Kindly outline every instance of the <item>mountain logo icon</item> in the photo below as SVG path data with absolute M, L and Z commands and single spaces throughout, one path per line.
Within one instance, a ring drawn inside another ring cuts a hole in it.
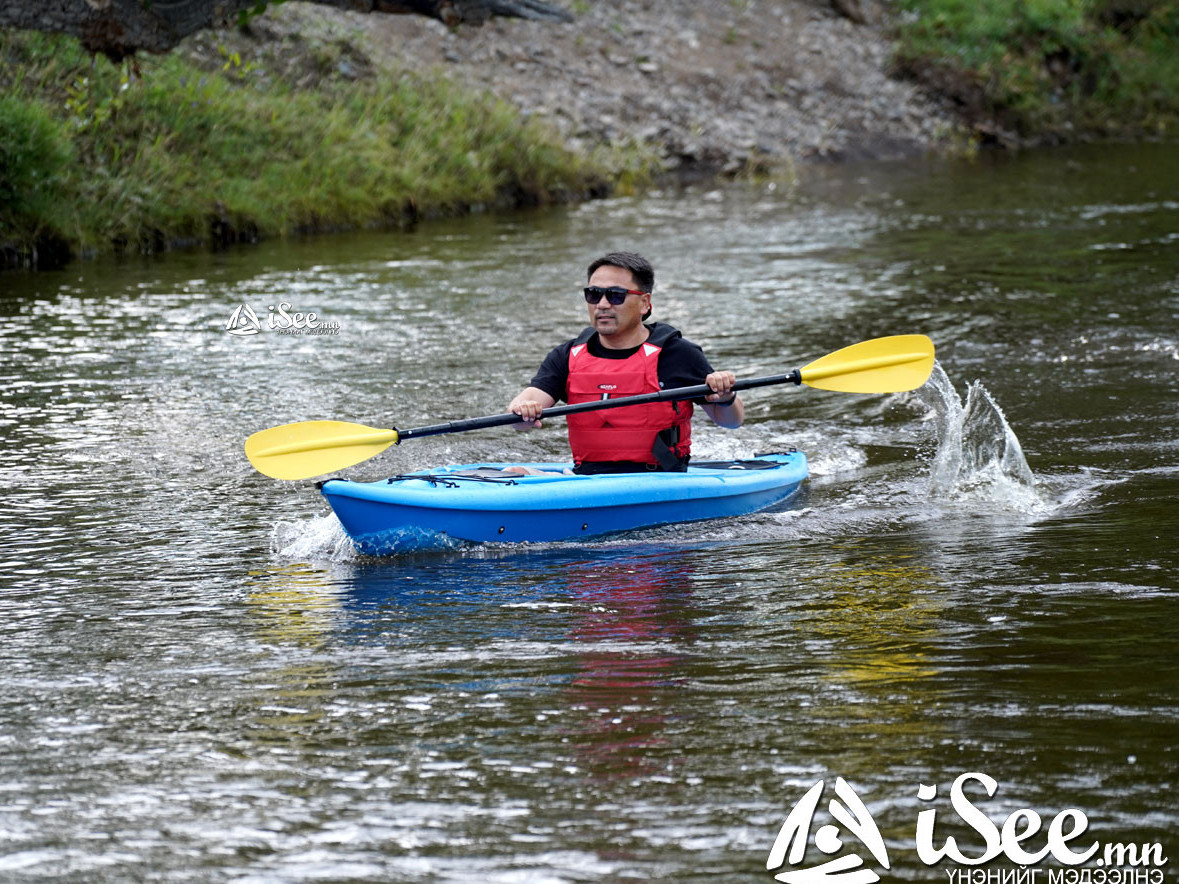
M 804 865 L 804 857 L 810 836 L 813 818 L 824 789 L 824 781 L 819 779 L 797 803 L 784 822 L 767 861 L 767 871 L 779 873 L 773 876 L 784 884 L 874 884 L 881 879 L 878 873 L 864 865 L 864 861 L 857 853 L 849 852 L 817 865 Z M 814 845 L 824 855 L 830 857 L 840 853 L 845 846 L 842 836 L 851 835 L 860 841 L 879 865 L 885 869 L 890 867 L 885 843 L 868 809 L 843 778 L 838 777 L 835 786 L 836 797 L 831 799 L 828 810 L 836 824 L 823 825 L 815 834 Z
M 235 308 L 225 326 L 230 335 L 241 336 L 255 335 L 261 333 L 261 324 L 254 310 L 244 302 Z

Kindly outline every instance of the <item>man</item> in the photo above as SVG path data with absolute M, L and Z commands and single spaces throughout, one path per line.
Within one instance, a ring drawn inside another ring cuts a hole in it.
M 737 380 L 731 371 L 714 371 L 700 347 L 684 339 L 679 331 L 663 323 L 644 324 L 651 314 L 655 271 L 646 259 L 635 253 L 614 251 L 589 265 L 585 293 L 590 325 L 582 334 L 550 351 L 530 385 L 512 400 L 508 409 L 525 419 L 519 428 L 540 427 L 540 413 L 563 398 L 571 404 L 706 383 L 713 392 L 698 400 L 707 415 L 720 426 L 737 429 L 744 421 L 744 405 L 732 387 Z M 690 423 L 694 404 L 686 401 L 656 403 L 586 412 L 567 416 L 569 438 L 577 473 L 627 472 L 651 470 L 677 471 L 685 469 L 690 455 Z

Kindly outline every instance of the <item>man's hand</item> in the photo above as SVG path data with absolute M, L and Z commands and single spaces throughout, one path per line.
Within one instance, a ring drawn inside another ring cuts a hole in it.
M 534 387 L 528 387 L 515 397 L 508 406 L 508 411 L 519 415 L 522 419 L 521 423 L 514 425 L 517 430 L 521 430 L 542 427 L 542 422 L 539 417 L 544 409 L 551 407 L 555 404 L 555 399 L 544 391 Z
M 728 428 L 736 428 L 741 426 L 744 420 L 744 404 L 733 388 L 736 382 L 735 374 L 728 371 L 720 371 L 709 374 L 704 381 L 713 392 L 705 396 L 704 410 L 712 420 L 720 426 Z
M 717 371 L 706 376 L 705 383 L 714 392 L 705 397 L 705 402 L 714 403 L 719 401 L 723 404 L 729 404 L 733 388 L 736 382 L 736 377 L 734 373 L 729 371 Z

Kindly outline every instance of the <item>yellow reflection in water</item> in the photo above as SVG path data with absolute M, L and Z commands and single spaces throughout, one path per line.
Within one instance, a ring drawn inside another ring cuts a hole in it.
M 807 585 L 817 603 L 808 612 L 805 633 L 822 648 L 812 704 L 805 712 L 811 738 L 819 745 L 830 746 L 834 755 L 825 761 L 834 773 L 866 783 L 879 782 L 882 777 L 952 739 L 952 724 L 939 711 L 947 697 L 948 685 L 939 663 L 939 647 L 944 640 L 942 620 L 947 594 L 938 574 L 906 551 L 881 553 L 847 545 L 835 550 L 822 569 L 815 569 Z
M 292 646 L 314 651 L 322 649 L 327 643 L 340 617 L 342 605 L 336 588 L 329 584 L 322 573 L 304 565 L 290 565 L 252 573 L 248 603 L 257 620 L 259 640 L 269 644 Z M 257 707 L 248 717 L 249 731 L 257 742 L 301 745 L 306 741 L 309 730 L 324 717 L 323 706 L 332 693 L 333 672 L 318 658 L 300 657 L 275 671 L 259 672 Z
M 943 609 L 940 581 L 932 571 L 909 554 L 899 553 L 894 556 L 873 555 L 865 561 L 837 561 L 825 569 L 811 583 L 821 589 L 826 585 L 824 613 L 813 625 L 814 633 L 834 641 L 839 647 L 838 664 L 828 676 L 865 691 L 884 690 L 891 692 L 939 673 L 925 647 L 938 633 L 936 622 Z
M 290 565 L 253 573 L 248 600 L 252 610 L 258 614 L 259 636 L 264 641 L 278 643 L 291 643 L 314 649 L 322 647 L 337 621 L 341 608 L 338 590 L 326 581 L 322 573 L 306 566 Z

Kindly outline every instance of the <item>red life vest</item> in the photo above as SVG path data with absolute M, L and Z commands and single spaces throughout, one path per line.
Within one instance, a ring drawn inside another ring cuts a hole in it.
M 690 452 L 690 431 L 693 406 L 689 401 L 653 403 L 567 415 L 569 441 L 575 463 L 579 465 L 585 461 L 630 461 L 651 464 L 660 463 L 653 450 L 661 431 L 671 431 L 664 439 L 676 459 L 685 460 Z M 656 323 L 646 341 L 627 359 L 602 358 L 591 355 L 587 342 L 591 334 L 583 333 L 570 349 L 566 399 L 569 404 L 659 391 L 658 362 L 663 343 L 680 333 L 668 325 Z

